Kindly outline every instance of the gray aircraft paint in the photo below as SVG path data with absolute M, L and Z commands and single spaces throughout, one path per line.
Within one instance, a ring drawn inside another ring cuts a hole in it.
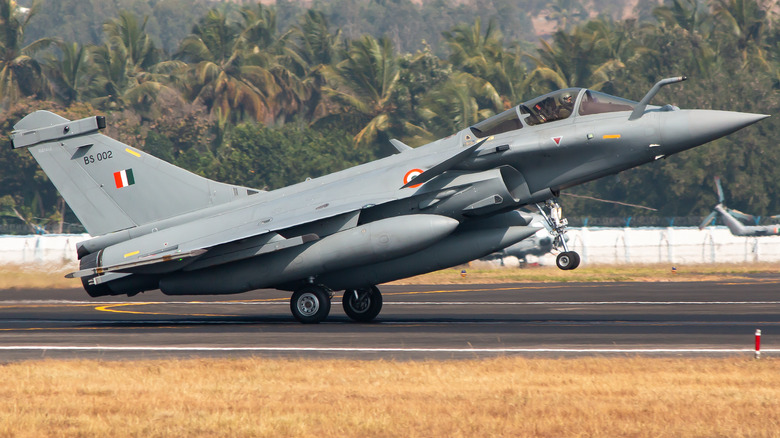
M 305 303 L 330 310 L 321 290 L 371 288 L 376 284 L 462 263 L 492 253 L 529 237 L 537 230 L 513 210 L 521 206 L 545 201 L 566 188 L 668 156 L 728 134 L 763 119 L 764 115 L 643 105 L 584 89 L 569 89 L 545 95 L 437 141 L 413 149 L 396 140 L 392 142 L 399 154 L 269 192 L 207 180 L 99 133 L 105 122 L 101 117 L 70 121 L 47 111 L 35 111 L 16 124 L 12 139 L 13 148 L 28 148 L 93 237 L 79 246 L 80 270 L 71 275 L 80 278 L 91 295 L 131 295 L 155 288 L 173 294 L 235 293 L 262 287 L 294 290 L 293 314 L 305 322 L 318 322 L 322 316 L 307 321 Z M 555 120 L 548 109 L 563 92 L 576 97 L 567 119 Z M 660 85 L 642 100 L 648 103 Z M 666 83 L 677 82 L 685 78 L 671 78 Z M 296 315 L 295 300 L 302 306 Z

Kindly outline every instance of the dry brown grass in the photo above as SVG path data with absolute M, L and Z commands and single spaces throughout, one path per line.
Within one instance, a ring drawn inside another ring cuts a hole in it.
M 676 265 L 677 270 L 673 274 L 670 264 L 658 265 L 585 265 L 573 271 L 562 271 L 553 266 L 540 266 L 521 269 L 513 268 L 489 268 L 484 264 L 477 264 L 443 270 L 393 282 L 389 284 L 473 284 L 519 282 L 582 282 L 605 281 L 691 281 L 737 279 L 753 274 L 780 272 L 780 263 L 736 263 L 734 264 L 712 264 Z M 43 270 L 13 265 L 0 265 L 0 289 L 46 288 L 51 289 L 81 288 L 79 279 L 66 279 L 63 275 L 76 269 L 55 267 L 47 270 Z M 465 278 L 460 275 L 464 268 L 467 272 Z
M 75 270 L 59 266 L 48 268 L 42 268 L 38 266 L 28 267 L 17 265 L 0 265 L 0 290 L 7 289 L 33 289 L 37 288 L 46 289 L 55 289 L 76 288 L 81 287 L 81 282 L 77 279 L 69 279 L 63 278 L 66 274 Z
M 506 358 L 466 361 L 418 362 L 322 360 L 247 359 L 109 362 L 89 361 L 49 361 L 13 363 L 0 367 L 0 437 L 74 436 L 149 437 L 193 436 L 266 437 L 328 436 L 349 437 L 466 437 L 483 436 L 560 437 L 564 436 L 701 437 L 780 437 L 780 362 L 735 357 L 723 359 L 627 358 L 538 359 Z
M 562 271 L 554 266 L 539 266 L 520 269 L 514 268 L 488 268 L 483 264 L 475 263 L 469 266 L 447 269 L 393 282 L 390 284 L 453 284 L 468 283 L 472 284 L 518 282 L 554 282 L 635 281 L 639 282 L 674 281 L 696 281 L 746 278 L 750 275 L 761 274 L 775 274 L 780 272 L 780 263 L 751 263 L 674 265 L 676 269 L 673 273 L 671 264 L 629 265 L 584 265 L 572 271 Z M 461 270 L 466 270 L 466 278 L 461 276 Z

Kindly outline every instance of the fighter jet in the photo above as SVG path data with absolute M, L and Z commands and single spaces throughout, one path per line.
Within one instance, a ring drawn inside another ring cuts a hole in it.
M 561 190 L 695 147 L 748 126 L 768 116 L 756 114 L 707 110 L 682 110 L 671 105 L 651 106 L 649 102 L 662 86 L 686 79 L 682 77 L 660 80 L 639 103 L 583 88 L 571 88 L 550 93 L 519 105 L 437 141 L 414 149 L 394 140 L 398 154 L 273 191 L 267 191 L 216 182 L 185 171 L 100 133 L 107 122 L 100 116 L 71 121 L 47 111 L 35 111 L 17 123 L 11 137 L 13 149 L 28 148 L 92 237 L 77 246 L 81 269 L 68 275 L 79 279 L 90 296 L 127 295 L 158 289 L 169 295 L 233 294 L 268 287 L 292 292 L 290 307 L 294 318 L 304 323 L 319 323 L 329 315 L 333 291 L 343 290 L 342 306 L 353 321 L 374 321 L 383 306 L 378 284 L 465 263 L 519 242 L 537 231 L 516 209 L 524 205 L 547 204 L 545 218 L 556 235 L 564 235 L 567 222 L 554 201 Z M 564 248 L 556 262 L 561 269 L 574 269 L 581 259 L 559 239 Z
M 780 235 L 780 225 L 776 224 L 760 226 L 761 225 L 745 225 L 740 221 L 745 220 L 755 220 L 755 217 L 727 207 L 724 204 L 724 195 L 719 176 L 715 178 L 716 185 L 719 198 L 719 203 L 715 206 L 713 211 L 708 215 L 698 228 L 703 229 L 712 223 L 718 214 L 734 236 L 747 236 L 745 237 L 759 236 Z M 778 218 L 774 215 L 773 218 Z

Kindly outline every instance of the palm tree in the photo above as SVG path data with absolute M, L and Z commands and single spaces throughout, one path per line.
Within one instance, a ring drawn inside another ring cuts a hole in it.
M 702 78 L 709 78 L 718 73 L 722 65 L 721 60 L 725 51 L 720 47 L 721 39 L 712 37 L 713 25 L 713 17 L 706 8 L 695 0 L 674 0 L 671 5 L 654 8 L 653 14 L 659 22 L 659 26 L 645 26 L 639 36 L 642 43 L 637 43 L 637 55 L 634 60 L 638 71 L 643 71 L 648 78 L 668 76 L 670 72 L 684 72 Z
M 588 12 L 579 0 L 556 0 L 548 4 L 549 12 L 547 19 L 556 22 L 556 31 L 568 31 L 571 27 L 588 18 Z
M 706 32 L 711 21 L 711 17 L 704 6 L 696 0 L 673 0 L 671 6 L 659 6 L 653 10 L 653 14 L 662 26 L 669 27 L 679 27 L 689 32 Z
M 39 1 L 35 0 L 30 8 L 26 10 L 19 8 L 14 0 L 0 0 L 0 102 L 4 105 L 11 105 L 24 96 L 43 95 L 46 90 L 44 83 L 45 79 L 42 73 L 42 65 L 33 57 L 37 52 L 47 47 L 53 41 L 48 38 L 39 39 L 27 45 L 23 45 L 25 30 L 31 18 L 35 15 L 39 8 Z
M 715 0 L 713 8 L 715 18 L 720 28 L 724 34 L 733 35 L 736 39 L 737 50 L 742 54 L 743 63 L 747 63 L 749 53 L 762 64 L 767 65 L 764 50 L 763 32 L 769 23 L 767 10 L 760 5 L 757 0 Z
M 473 26 L 463 25 L 456 26 L 452 31 L 443 33 L 445 43 L 450 51 L 449 60 L 454 70 L 469 73 L 474 79 L 467 79 L 473 85 L 475 79 L 487 82 L 501 97 L 502 105 L 495 105 L 493 97 L 488 93 L 484 95 L 488 99 L 480 99 L 481 108 L 489 108 L 497 110 L 506 109 L 527 97 L 532 90 L 532 79 L 526 70 L 525 53 L 517 46 L 509 49 L 505 49 L 502 42 L 502 35 L 492 20 L 483 34 L 481 26 L 481 19 L 477 18 Z
M 536 79 L 541 79 L 556 88 L 563 88 L 577 86 L 587 87 L 598 90 L 608 83 L 614 73 L 625 66 L 623 62 L 608 51 L 602 40 L 602 35 L 584 27 L 578 27 L 571 33 L 559 31 L 554 34 L 553 45 L 543 40 L 537 56 L 531 56 L 537 65 L 531 75 Z
M 295 75 L 300 81 L 302 105 L 305 107 L 303 116 L 307 121 L 313 122 L 327 114 L 325 98 L 321 90 L 328 84 L 325 75 L 325 70 L 340 61 L 340 54 L 345 50 L 340 28 L 334 34 L 330 33 L 326 17 L 322 12 L 314 10 L 308 10 L 301 19 L 298 25 L 292 27 L 289 33 L 288 42 L 284 49 L 284 54 L 281 59 L 291 73 Z
M 425 135 L 418 136 L 423 140 L 432 140 L 452 133 L 472 125 L 493 115 L 499 110 L 503 109 L 500 96 L 491 83 L 465 72 L 455 74 L 445 83 L 433 90 L 425 96 L 419 111 L 427 129 Z
M 376 39 L 370 36 L 365 36 L 353 42 L 344 60 L 338 63 L 335 69 L 329 69 L 326 74 L 330 85 L 324 88 L 325 92 L 346 109 L 359 114 L 368 121 L 355 137 L 355 145 L 369 144 L 374 141 L 380 133 L 396 132 L 402 130 L 402 122 L 395 116 L 393 99 L 400 73 L 391 42 L 388 38 Z
M 500 63 L 503 52 L 502 35 L 492 19 L 483 35 L 481 25 L 481 19 L 477 18 L 473 26 L 469 26 L 464 24 L 456 26 L 452 31 L 443 32 L 443 37 L 450 51 L 449 60 L 452 64 L 454 69 L 466 72 L 478 77 L 488 80 L 495 79 L 497 67 Z
M 56 45 L 59 50 L 59 56 L 50 53 L 45 61 L 45 73 L 52 91 L 51 94 L 67 106 L 73 103 L 81 100 L 82 95 L 86 82 L 86 71 L 88 56 L 88 52 L 86 48 L 76 43 L 55 42 Z
M 121 11 L 118 18 L 108 21 L 102 26 L 109 43 L 113 46 L 121 46 L 127 54 L 127 61 L 131 64 L 134 69 L 143 70 L 149 69 L 158 62 L 158 52 L 151 38 L 145 31 L 148 16 L 144 18 L 142 23 L 139 23 L 137 17 L 132 13 L 125 11 Z
M 163 89 L 168 88 L 165 83 L 182 67 L 181 63 L 169 61 L 158 63 L 159 54 L 150 37 L 145 31 L 146 17 L 141 25 L 133 14 L 123 11 L 119 17 L 106 23 L 103 28 L 109 40 L 102 46 L 95 46 L 90 49 L 90 69 L 89 94 L 92 98 L 92 102 L 98 107 L 106 109 L 119 109 L 132 108 L 145 119 L 151 119 L 157 116 L 156 97 Z
M 246 50 L 251 43 L 242 37 L 242 30 L 248 30 L 230 22 L 223 10 L 213 9 L 193 28 L 192 34 L 183 40 L 176 57 L 189 64 L 184 90 L 186 97 L 195 102 L 202 102 L 215 116 L 236 122 L 248 117 L 257 121 L 268 121 L 273 119 L 273 114 L 269 108 L 272 98 L 277 92 L 277 87 L 273 76 L 265 67 L 255 64 L 261 56 L 258 45 Z
M 286 55 L 290 52 L 285 48 L 293 32 L 277 37 L 276 13 L 274 9 L 259 3 L 254 7 L 245 7 L 240 10 L 242 20 L 239 24 L 241 44 L 245 53 L 247 53 L 246 62 L 266 70 L 272 78 L 275 92 L 269 95 L 265 102 L 269 109 L 275 123 L 283 124 L 287 116 L 296 114 L 301 108 L 306 97 L 306 87 L 301 78 L 288 68 Z

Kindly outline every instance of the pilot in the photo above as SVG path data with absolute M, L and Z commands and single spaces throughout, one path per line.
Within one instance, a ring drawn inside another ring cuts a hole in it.
M 572 112 L 573 108 L 573 98 L 570 92 L 564 92 L 559 99 L 559 104 L 557 112 L 557 119 L 564 119 L 570 116 Z

